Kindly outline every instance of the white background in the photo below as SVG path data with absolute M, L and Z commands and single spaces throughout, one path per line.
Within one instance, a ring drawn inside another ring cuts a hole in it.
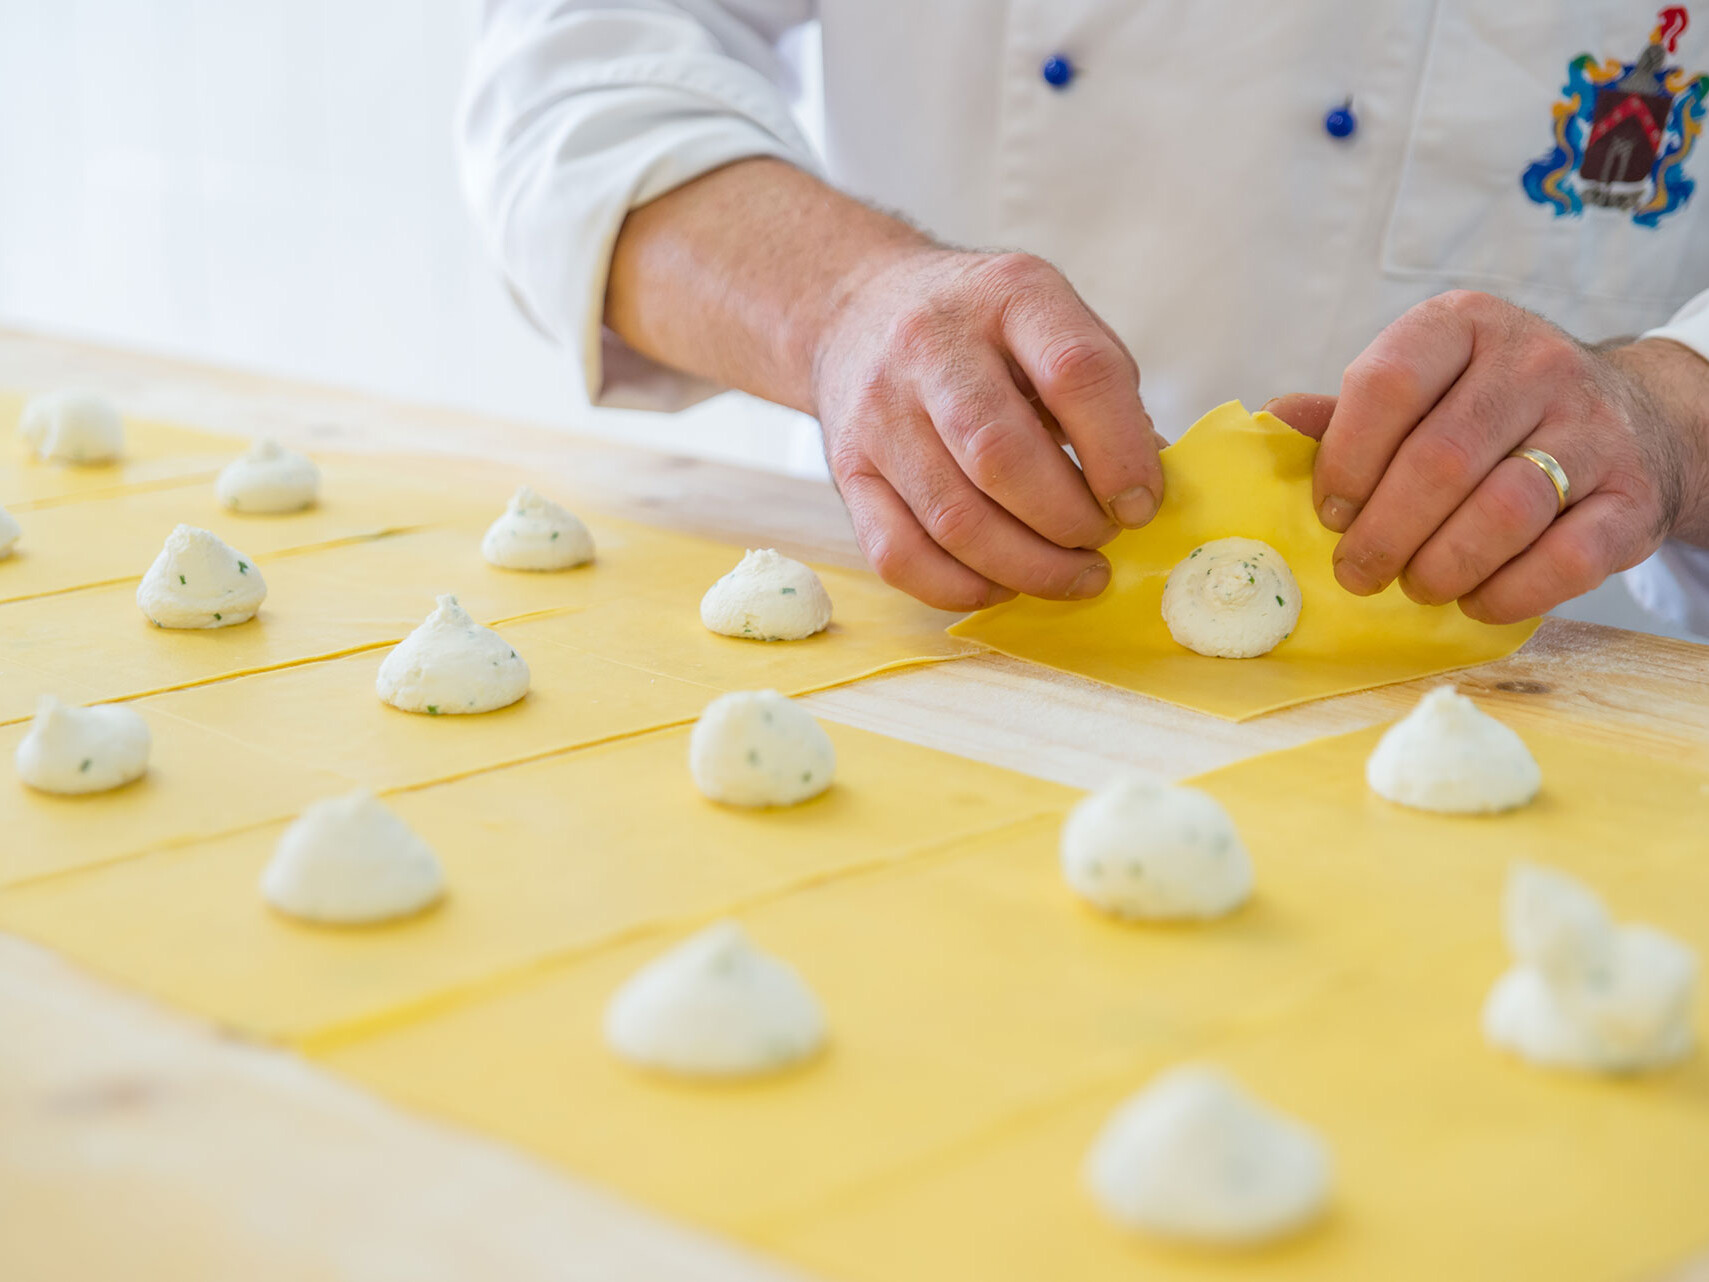
M 368 390 L 386 396 L 614 435 L 642 444 L 823 476 L 816 431 L 804 417 L 733 394 L 672 417 L 577 408 L 563 359 L 519 317 L 479 249 L 463 211 L 451 144 L 452 118 L 478 11 L 477 0 L 0 0 L 0 323 Z M 1649 626 L 1621 588 L 1614 584 L 1564 612 L 1630 626 Z M 804 80 L 815 82 L 809 41 Z
M 460 197 L 451 142 L 454 110 L 479 8 L 475 0 L 0 0 L 0 323 L 374 391 L 386 396 L 607 433 L 644 443 L 822 476 L 817 435 L 808 419 L 747 398 L 730 397 L 675 417 L 577 409 L 564 361 L 516 312 L 476 242 Z

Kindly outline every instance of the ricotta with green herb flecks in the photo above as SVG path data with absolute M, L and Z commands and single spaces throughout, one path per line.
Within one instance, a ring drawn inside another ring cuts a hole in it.
M 832 615 L 832 603 L 818 575 L 809 566 L 784 556 L 773 549 L 748 550 L 740 562 L 705 593 L 700 608 L 702 622 L 709 630 L 723 635 L 762 641 L 802 640 L 828 628 Z
M 1302 595 L 1289 566 L 1277 550 L 1261 540 L 1232 537 L 1212 541 L 1195 548 L 1173 569 L 1166 580 L 1161 603 L 1162 616 L 1175 642 L 1190 650 L 1210 657 L 1251 658 L 1267 654 L 1292 634 L 1302 610 Z
M 526 663 L 500 634 L 475 622 L 452 594 L 438 596 L 436 609 L 384 658 L 376 678 L 376 691 L 381 700 L 404 711 L 437 715 L 477 714 L 503 708 L 523 698 L 530 688 L 530 672 Z
M 1198 789 L 1170 785 L 1141 774 L 1122 777 L 1078 803 L 1068 815 L 1061 833 L 1060 856 L 1064 877 L 1073 890 L 1101 910 L 1122 918 L 1157 920 L 1213 918 L 1232 911 L 1248 899 L 1254 882 L 1250 857 L 1230 817 L 1218 801 Z
M 707 705 L 690 736 L 690 769 L 699 790 L 714 801 L 746 807 L 789 806 L 814 797 L 830 786 L 835 772 L 835 751 L 826 732 L 811 715 L 775 690 L 727 693 Z
M 182 524 L 175 528 L 138 586 L 136 600 L 143 613 L 157 626 L 172 629 L 207 629 L 228 627 L 253 619 L 265 598 L 268 587 L 255 564 L 209 531 Z
M 134 781 L 147 771 L 152 736 L 141 714 L 124 705 L 68 706 L 51 695 L 43 695 L 38 702 L 36 714 L 15 753 L 18 776 L 33 789 L 59 794 L 83 794 L 110 790 Z
M 529 571 L 553 571 L 574 567 L 593 560 L 595 550 L 591 533 L 580 519 L 560 505 L 541 496 L 526 485 L 518 489 L 501 514 L 486 531 L 481 544 L 482 555 L 490 564 L 505 569 Z

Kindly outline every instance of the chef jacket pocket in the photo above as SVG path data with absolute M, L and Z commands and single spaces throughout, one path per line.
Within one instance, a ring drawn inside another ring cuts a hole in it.
M 1602 302 L 1648 303 L 1653 306 L 1615 310 L 1655 323 L 1709 283 L 1709 229 L 1703 218 L 1704 195 L 1682 186 L 1709 164 L 1709 148 L 1693 146 L 1708 84 L 1694 73 L 1709 58 L 1705 41 L 1694 39 L 1667 53 L 1666 32 L 1633 5 L 1584 0 L 1444 0 L 1439 6 L 1415 106 L 1409 147 L 1384 244 L 1383 269 L 1391 275 L 1437 277 L 1446 285 L 1482 286 L 1557 313 L 1613 318 Z M 1654 159 L 1683 142 L 1685 155 L 1657 166 Z

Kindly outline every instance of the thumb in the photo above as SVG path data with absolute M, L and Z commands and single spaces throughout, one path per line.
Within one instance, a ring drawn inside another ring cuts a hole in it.
M 1315 440 L 1322 438 L 1337 403 L 1336 396 L 1305 393 L 1294 393 L 1272 398 L 1262 408 L 1299 432 Z

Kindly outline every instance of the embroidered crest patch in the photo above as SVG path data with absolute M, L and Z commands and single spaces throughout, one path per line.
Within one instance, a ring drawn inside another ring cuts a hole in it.
M 1652 229 L 1688 202 L 1696 185 L 1683 169 L 1702 129 L 1709 76 L 1666 65 L 1690 19 L 1683 5 L 1663 8 L 1646 46 L 1632 63 L 1581 54 L 1569 63 L 1561 100 L 1553 106 L 1554 149 L 1525 169 L 1520 182 L 1529 199 L 1552 208 L 1556 216 L 1580 216 L 1587 205 L 1630 213 L 1633 223 Z

